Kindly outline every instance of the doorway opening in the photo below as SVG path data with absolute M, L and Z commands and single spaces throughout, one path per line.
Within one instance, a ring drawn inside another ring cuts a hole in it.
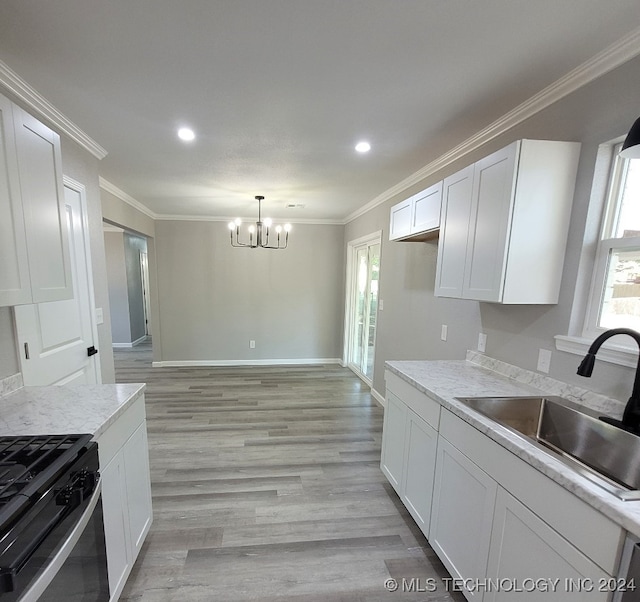
M 369 235 L 349 242 L 347 249 L 347 290 L 345 324 L 345 349 L 346 365 L 371 387 L 374 371 L 380 268 L 381 242 L 381 231 Z
M 110 224 L 105 221 L 104 226 L 105 251 L 111 320 L 112 345 L 114 349 L 135 347 L 143 343 L 149 344 L 151 342 L 149 278 L 147 237 Z

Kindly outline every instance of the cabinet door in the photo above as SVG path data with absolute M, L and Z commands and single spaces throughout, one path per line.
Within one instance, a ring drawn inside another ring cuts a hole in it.
M 385 408 L 382 443 L 381 466 L 382 470 L 398 494 L 402 497 L 402 479 L 403 475 L 405 442 L 404 443 L 407 412 L 407 407 L 401 400 L 392 393 L 388 391 Z
M 444 180 L 443 186 L 440 232 L 438 247 L 435 292 L 435 296 L 454 297 L 458 298 L 462 297 L 471 204 L 473 185 L 473 166 L 469 166 Z
M 130 541 L 132 548 L 132 558 L 136 558 L 139 551 L 150 528 L 152 520 L 152 511 L 146 428 L 146 422 L 142 423 L 127 442 L 123 448 L 128 506 L 128 514 L 130 530 Z
M 412 210 L 412 199 L 410 198 L 393 206 L 390 211 L 390 221 L 389 240 L 395 240 L 407 236 L 411 234 Z
M 101 468 L 104 524 L 108 567 L 108 576 L 111 599 L 116 599 L 114 595 L 121 592 L 132 567 L 132 563 L 127 496 L 125 469 L 123 461 L 123 455 L 120 450 L 103 470 Z
M 413 411 L 408 408 L 407 413 L 405 438 L 406 456 L 404 479 L 404 496 L 403 500 L 408 510 L 424 534 L 428 537 L 435 470 L 437 443 L 438 433 Z
M 537 600 L 546 596 L 555 601 L 574 600 L 604 601 L 608 599 L 607 592 L 598 592 L 600 580 L 607 584 L 609 576 L 520 502 L 502 488 L 498 488 L 487 575 L 494 583 L 504 579 L 506 584 L 519 586 L 525 591 L 517 594 L 517 600 Z M 513 600 L 515 594 L 506 587 L 499 591 L 490 591 L 485 594 L 484 601 Z M 592 593 L 579 588 L 584 585 L 588 590 L 590 583 L 593 587 Z M 540 588 L 552 586 L 556 587 L 545 592 Z
M 484 579 L 486 574 L 493 517 L 497 486 L 496 482 L 444 438 L 439 436 L 438 446 L 435 483 L 429 539 L 431 545 L 452 576 L 459 579 Z M 462 592 L 468 600 L 482 600 L 483 591 L 466 591 Z
M 474 167 L 473 191 L 469 227 L 469 238 L 466 253 L 464 286 L 462 297 L 484 301 L 501 301 L 506 266 L 508 242 L 516 180 L 515 176 L 516 160 L 520 142 L 516 142 L 477 162 Z
M 20 184 L 16 152 L 13 116 L 13 105 L 8 99 L 0 95 L 0 306 L 6 306 L 30 303 L 31 297 L 25 229 L 20 191 Z
M 64 201 L 60 140 L 58 135 L 36 119 L 19 108 L 13 107 L 19 173 L 27 241 L 32 297 L 33 303 L 73 298 L 73 285 L 70 264 L 67 218 Z
M 435 229 L 439 227 L 442 197 L 442 182 L 439 182 L 412 197 L 411 234 L 417 233 Z

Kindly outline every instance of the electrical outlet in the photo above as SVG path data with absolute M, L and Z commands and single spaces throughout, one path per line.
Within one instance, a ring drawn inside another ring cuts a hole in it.
M 544 373 L 549 373 L 550 368 L 550 364 L 552 352 L 550 350 L 539 348 L 539 354 L 537 366 L 537 370 Z
M 487 335 L 484 333 L 479 333 L 478 339 L 477 350 L 481 352 L 485 352 L 486 350 Z
M 446 341 L 447 339 L 448 330 L 448 326 L 443 324 L 441 328 L 441 339 L 442 341 Z
M 255 340 L 250 340 L 249 345 L 249 346 L 251 349 L 255 349 L 256 345 L 256 344 Z

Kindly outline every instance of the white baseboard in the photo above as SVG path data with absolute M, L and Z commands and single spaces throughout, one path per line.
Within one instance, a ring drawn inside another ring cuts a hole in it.
M 300 359 L 273 359 L 251 360 L 210 360 L 156 361 L 152 362 L 152 367 L 205 367 L 228 366 L 272 366 L 295 365 L 312 365 L 335 364 L 341 364 L 340 358 L 302 358 Z
M 146 335 L 130 343 L 112 343 L 112 347 L 115 348 L 132 348 L 142 343 L 147 341 L 149 337 Z
M 378 391 L 373 388 L 371 388 L 371 394 L 378 403 L 384 408 L 386 408 L 386 405 L 384 396 L 379 393 Z

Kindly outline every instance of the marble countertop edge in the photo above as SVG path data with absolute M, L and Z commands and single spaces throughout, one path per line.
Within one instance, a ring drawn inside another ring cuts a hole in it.
M 388 370 L 437 402 L 457 416 L 524 461 L 599 511 L 626 530 L 640 537 L 640 501 L 622 501 L 579 474 L 563 463 L 525 439 L 470 408 L 454 398 L 471 396 L 550 394 L 528 384 L 524 384 L 468 360 L 388 361 L 384 364 Z
M 97 438 L 136 400 L 145 392 L 146 384 L 142 383 L 118 384 L 52 386 L 32 386 L 22 387 L 6 395 L 0 397 L 0 436 L 48 434 L 66 434 L 87 433 Z

